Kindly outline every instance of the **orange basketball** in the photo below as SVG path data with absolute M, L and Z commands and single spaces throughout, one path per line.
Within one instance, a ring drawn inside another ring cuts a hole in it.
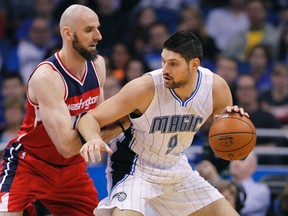
M 254 126 L 250 119 L 245 116 L 242 116 L 238 113 L 230 113 L 223 116 L 213 122 L 210 128 L 209 133 L 209 142 L 212 149 L 218 156 L 226 160 L 232 161 L 233 160 L 239 160 L 245 158 L 253 149 L 256 143 L 256 131 Z

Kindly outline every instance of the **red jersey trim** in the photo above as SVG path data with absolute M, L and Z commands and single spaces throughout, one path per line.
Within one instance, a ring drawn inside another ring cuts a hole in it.
M 66 67 L 62 61 L 59 54 L 59 51 L 55 54 L 56 58 L 64 71 L 72 78 L 78 82 L 79 84 L 83 86 L 84 82 L 88 72 L 87 70 L 88 66 L 87 68 L 87 62 L 86 60 L 85 65 L 84 74 L 81 80 L 66 68 Z
M 47 64 L 56 72 L 59 74 L 63 82 L 64 86 L 64 100 L 66 100 L 68 96 L 68 89 L 67 84 L 63 76 L 62 75 L 57 69 L 54 64 L 48 61 L 43 61 L 45 62 L 42 62 L 36 66 L 36 67 L 30 76 L 26 86 L 27 98 L 29 102 L 32 106 L 37 106 L 38 108 L 39 104 L 33 102 L 30 98 L 28 92 L 28 83 L 30 79 L 36 70 L 38 68 L 42 65 Z

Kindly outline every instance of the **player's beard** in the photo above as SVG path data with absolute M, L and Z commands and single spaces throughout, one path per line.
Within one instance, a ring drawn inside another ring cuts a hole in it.
M 180 88 L 188 82 L 185 80 L 184 80 L 177 82 L 174 81 L 172 77 L 171 79 L 171 83 L 168 84 L 164 83 L 165 87 L 171 89 L 173 89 Z
M 98 53 L 96 49 L 92 51 L 89 51 L 83 47 L 81 43 L 80 43 L 78 38 L 76 34 L 74 34 L 74 40 L 72 42 L 72 47 L 85 59 L 89 61 L 93 61 L 97 58 L 98 54 Z
M 174 89 L 183 87 L 184 86 L 188 83 L 189 83 L 190 78 L 191 80 L 191 75 L 190 77 L 189 73 L 187 73 L 185 79 L 181 80 L 182 81 L 175 82 L 174 78 L 169 76 L 170 80 L 170 81 L 171 82 L 167 83 L 164 82 L 165 87 L 170 89 Z

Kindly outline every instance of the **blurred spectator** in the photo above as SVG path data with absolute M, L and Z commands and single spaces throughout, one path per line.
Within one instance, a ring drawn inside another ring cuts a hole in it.
M 236 35 L 247 30 L 249 27 L 249 23 L 248 18 L 245 12 L 245 0 L 229 0 L 229 4 L 227 6 L 219 8 L 215 8 L 210 10 L 207 16 L 205 25 L 207 29 L 208 34 L 214 39 L 216 43 L 218 48 L 223 51 L 227 46 L 228 42 Z
M 246 199 L 244 203 L 244 207 L 239 214 L 242 216 L 265 216 L 269 207 L 270 203 L 270 190 L 267 185 L 263 183 L 255 182 L 252 177 L 255 172 L 257 168 L 258 160 L 257 162 L 257 157 L 252 151 L 245 160 L 230 161 L 229 173 L 234 181 L 242 186 L 246 193 Z
M 144 61 L 140 58 L 131 58 L 127 64 L 125 72 L 124 83 L 122 84 L 125 84 L 130 81 L 141 76 L 145 73 L 150 71 L 150 69 L 147 65 L 145 61 Z
M 0 74 L 5 70 L 5 66 L 7 55 L 7 53 L 9 49 L 9 45 L 8 36 L 6 35 L 7 27 L 7 11 L 5 7 L 0 3 Z
M 261 106 L 262 104 L 263 109 L 267 111 L 272 113 L 280 122 L 282 126 L 288 128 L 288 68 L 287 64 L 283 64 L 279 63 L 281 64 L 276 64 L 274 68 L 271 77 L 272 83 L 272 89 L 262 93 L 260 96 Z
M 286 0 L 273 0 L 272 2 L 274 6 L 273 9 L 275 11 L 277 18 L 277 25 L 281 28 L 287 26 L 288 22 L 288 1 Z
M 9 53 L 10 49 L 10 45 L 8 40 L 6 38 L 2 38 L 2 40 L 0 37 L 0 73 L 1 75 L 6 71 L 7 63 L 7 53 Z M 3 77 L 0 77 L 0 78 L 1 79 Z
M 196 6 L 195 1 L 199 1 L 197 0 L 177 0 L 179 1 L 171 0 L 140 0 L 138 5 L 136 6 L 136 10 L 141 10 L 144 8 L 150 7 L 154 9 L 155 13 L 156 13 L 157 21 L 165 23 L 165 24 L 170 32 L 175 32 L 177 29 L 177 27 L 179 20 L 178 14 L 181 9 L 182 8 L 186 6 Z
M 111 62 L 110 62 L 113 75 L 121 82 L 123 82 L 125 75 L 125 70 L 129 61 L 131 57 L 131 53 L 129 49 L 124 43 L 120 42 L 119 42 L 115 44 L 114 44 L 112 48 L 111 58 Z
M 270 78 L 271 73 L 272 69 L 272 65 L 271 55 L 269 49 L 266 45 L 261 44 L 257 44 L 251 49 L 248 55 L 248 58 L 247 67 L 243 73 L 247 72 L 252 75 L 256 83 L 257 90 L 260 92 L 271 89 L 271 85 L 272 85 Z
M 207 33 L 205 29 L 203 17 L 202 13 L 199 8 L 191 7 L 184 7 L 180 12 L 180 21 L 178 27 L 179 30 L 191 30 L 198 37 L 202 44 L 204 52 L 203 55 L 202 65 L 207 66 L 211 69 L 211 64 L 215 61 L 218 54 L 219 54 L 219 50 L 216 46 L 213 38 L 210 37 Z M 210 64 L 208 65 L 205 64 Z
M 250 52 L 251 48 L 260 43 L 264 44 L 270 48 L 272 54 L 275 52 L 277 42 L 279 38 L 280 31 L 271 24 L 266 21 L 267 17 L 267 11 L 263 1 L 259 0 L 249 0 L 246 7 L 249 20 L 249 29 L 246 31 L 238 34 L 233 37 L 229 42 L 225 50 L 224 51 L 226 55 L 234 57 L 239 61 L 243 61 L 247 60 L 247 54 Z
M 280 193 L 278 198 L 276 198 L 275 203 L 274 212 L 275 216 L 287 216 L 288 214 L 288 181 L 286 181 L 285 187 L 283 191 Z
M 115 44 L 120 41 L 124 41 L 124 37 L 129 25 L 128 18 L 129 18 L 129 14 L 120 10 L 119 6 L 116 5 L 114 0 L 96 0 L 97 5 L 95 9 L 100 21 L 101 27 L 102 40 L 101 41 L 97 46 L 100 52 L 104 54 L 111 54 L 111 50 L 114 45 Z
M 198 7 L 199 5 L 199 0 L 176 0 L 178 1 L 172 0 L 141 0 L 138 5 L 138 7 L 142 8 L 145 7 L 153 7 L 157 9 L 163 9 L 163 8 L 174 11 L 178 11 L 185 6 L 189 6 Z
M 16 72 L 15 73 L 7 74 L 4 75 L 3 78 L 1 91 L 1 95 L 5 98 L 11 97 L 15 97 L 21 100 L 25 99 L 25 86 L 22 78 L 20 74 Z
M 20 24 L 22 20 L 26 19 L 28 17 L 33 16 L 34 12 L 35 4 L 35 0 L 27 0 L 23 1 L 15 0 L 0 0 L 4 2 L 5 2 L 6 7 L 7 11 L 7 20 L 12 31 Z
M 152 7 L 145 7 L 138 11 L 137 12 L 136 14 L 132 16 L 132 22 L 130 25 L 129 30 L 124 38 L 132 49 L 134 54 L 138 55 L 142 55 L 144 47 L 147 42 L 148 38 L 148 32 L 149 26 L 158 20 L 156 16 L 156 12 L 154 8 Z
M 201 6 L 204 10 L 208 10 L 212 8 L 219 7 L 223 7 L 227 5 L 229 0 L 216 0 L 218 1 L 212 0 L 201 0 Z
M 33 12 L 30 16 L 23 20 L 22 20 L 15 33 L 15 37 L 17 41 L 25 40 L 29 39 L 29 30 L 36 16 L 37 17 L 41 17 L 49 20 L 49 27 L 52 29 L 50 30 L 54 29 L 55 22 L 54 21 L 53 16 L 54 4 L 54 0 L 34 0 L 34 8 Z
M 43 58 L 43 60 L 47 59 L 48 58 L 52 55 L 59 51 L 60 51 L 61 47 L 57 42 L 56 44 L 55 44 L 47 49 L 45 54 Z
M 37 64 L 40 63 L 46 53 L 48 48 L 52 46 L 51 42 L 51 30 L 49 20 L 45 18 L 40 17 L 36 17 L 33 21 L 29 30 L 29 39 L 20 41 L 19 44 L 15 46 L 9 56 L 9 61 L 7 67 L 8 72 L 19 71 L 25 83 L 26 83 L 31 73 L 34 69 Z
M 238 79 L 236 85 L 236 90 L 237 104 L 250 114 L 250 119 L 253 123 L 256 128 L 266 128 L 277 129 L 281 128 L 281 124 L 270 112 L 262 110 L 259 103 L 258 94 L 255 84 L 255 82 L 251 75 L 241 75 Z M 265 138 L 258 136 L 256 146 L 281 146 L 283 142 L 282 138 L 277 138 L 265 137 Z M 259 164 L 268 163 L 272 163 L 273 158 L 264 156 L 260 156 L 259 160 Z
M 231 91 L 233 100 L 233 104 L 238 104 L 235 95 L 235 83 L 237 78 L 239 74 L 238 67 L 238 63 L 235 59 L 225 56 L 221 55 L 223 56 L 219 56 L 216 62 L 216 65 L 215 72 L 223 78 L 227 83 L 228 84 Z
M 287 25 L 283 30 L 281 33 L 279 41 L 277 47 L 276 61 L 283 62 L 281 63 L 288 64 L 288 22 Z
M 243 160 L 231 161 L 229 167 L 229 173 L 233 181 L 240 185 L 244 189 L 246 196 L 243 209 L 239 212 L 241 216 L 265 216 L 270 204 L 270 190 L 268 186 L 263 183 L 255 182 L 252 177 L 255 172 L 257 168 L 258 160 L 257 156 L 252 152 Z M 207 161 L 201 161 L 196 167 L 196 169 L 202 177 L 209 181 L 218 181 L 221 177 L 217 172 L 216 168 L 211 162 Z
M 104 88 L 104 92 L 105 100 L 113 96 L 120 91 L 122 86 L 121 85 L 119 81 L 115 76 L 111 75 L 107 75 L 106 78 Z
M 242 187 L 233 181 L 227 180 L 222 180 L 222 179 L 211 183 L 213 186 L 218 189 L 221 194 L 225 197 L 238 213 L 240 213 L 240 212 L 244 206 L 244 203 L 246 199 L 246 193 Z
M 23 80 L 20 74 L 18 73 L 14 73 L 12 74 L 5 74 L 3 77 L 3 79 L 1 89 L 0 117 L 0 128 L 3 128 L 5 123 L 4 109 L 3 105 L 6 98 L 16 98 L 20 101 L 26 100 L 25 99 L 25 85 L 23 84 Z
M 151 25 L 148 30 L 148 42 L 145 46 L 144 49 L 144 59 L 152 70 L 160 68 L 162 64 L 162 58 L 161 56 L 162 48 L 164 41 L 168 38 L 170 34 L 167 27 L 164 23 L 160 22 L 156 22 Z
M 9 97 L 5 99 L 4 104 L 5 125 L 3 130 L 1 131 L 0 136 L 0 150 L 1 150 L 5 147 L 8 142 L 14 138 L 16 138 L 19 128 L 24 117 L 25 112 L 24 111 L 24 102 L 20 100 L 16 97 Z
M 207 181 L 212 182 L 216 182 L 222 179 L 224 177 L 220 174 L 219 174 L 215 166 L 208 160 L 203 160 L 196 165 L 196 169 L 202 177 L 206 179 Z

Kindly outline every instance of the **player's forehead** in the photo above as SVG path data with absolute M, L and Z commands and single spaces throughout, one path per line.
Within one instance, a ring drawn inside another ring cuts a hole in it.
M 178 53 L 170 50 L 164 49 L 163 48 L 161 55 L 162 59 L 166 61 L 179 61 L 181 62 L 186 60 Z
M 77 25 L 83 28 L 87 27 L 88 26 L 98 28 L 100 25 L 99 19 L 97 15 L 94 13 L 88 13 L 84 15 L 79 17 L 79 18 L 75 20 L 77 23 Z

